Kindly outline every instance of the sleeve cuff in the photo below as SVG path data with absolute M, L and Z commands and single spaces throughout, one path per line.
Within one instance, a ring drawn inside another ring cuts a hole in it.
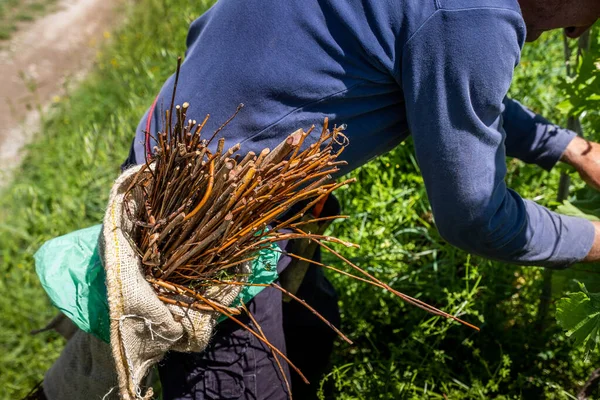
M 536 164 L 549 172 L 558 162 L 570 143 L 577 135 L 576 133 L 570 130 L 558 127 L 556 127 L 555 133 L 551 134 L 543 152 L 537 157 Z
M 561 262 L 552 264 L 546 266 L 555 269 L 564 269 L 582 261 L 587 256 L 591 249 L 595 239 L 595 228 L 592 222 L 583 218 L 561 215 L 561 218 L 565 227 L 565 240 L 561 247 L 562 258 L 560 256 Z

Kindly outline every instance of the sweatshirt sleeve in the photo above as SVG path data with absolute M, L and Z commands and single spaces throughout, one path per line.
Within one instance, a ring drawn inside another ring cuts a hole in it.
M 505 144 L 508 156 L 517 158 L 527 163 L 536 164 L 549 171 L 559 160 L 568 145 L 577 134 L 574 132 L 560 127 L 551 123 L 541 116 L 536 114 L 518 102 L 512 99 L 505 98 L 503 104 L 504 109 L 503 116 L 503 126 L 506 133 Z
M 533 202 L 522 199 L 518 194 L 506 187 L 506 134 L 503 128 L 504 101 L 525 36 L 525 28 L 520 12 L 496 7 L 472 7 L 467 9 L 439 9 L 419 29 L 404 46 L 402 57 L 402 82 L 406 103 L 409 127 L 413 137 L 416 153 L 439 232 L 450 243 L 467 251 L 493 259 L 525 265 L 535 265 L 558 268 L 567 266 L 584 258 L 591 248 L 594 237 L 594 227 L 588 220 L 557 214 Z M 559 151 L 541 151 L 532 158 L 550 164 Z M 519 154 L 520 146 L 513 144 L 514 154 Z M 520 129 L 513 129 L 510 133 L 518 133 Z

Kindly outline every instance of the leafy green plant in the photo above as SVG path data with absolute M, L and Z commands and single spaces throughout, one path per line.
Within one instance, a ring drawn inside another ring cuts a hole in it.
M 591 351 L 595 349 L 600 340 L 600 293 L 592 293 L 588 292 L 584 284 L 579 283 L 581 291 L 570 294 L 558 302 L 556 317 L 559 324 L 567 331 L 566 336 L 574 338 L 576 346 L 585 346 L 586 351 Z
M 565 78 L 561 83 L 560 87 L 564 93 L 565 98 L 557 107 L 565 116 L 582 119 L 585 137 L 595 141 L 600 140 L 600 43 L 597 26 L 592 31 L 590 37 L 589 50 L 576 56 L 575 75 Z M 557 322 L 567 331 L 566 335 L 573 338 L 576 346 L 581 346 L 588 352 L 594 349 L 600 340 L 600 333 L 598 329 L 600 304 L 600 293 L 592 293 L 587 290 L 584 283 L 577 282 L 579 286 L 572 292 L 557 302 Z M 595 221 L 600 221 L 600 193 L 588 188 L 580 187 L 569 200 L 558 207 L 558 211 L 564 214 L 576 216 Z M 593 279 L 597 269 L 595 265 L 585 265 L 586 275 L 577 274 L 578 267 L 573 267 L 574 272 L 566 272 L 562 275 L 570 275 L 586 281 Z
M 600 54 L 597 41 L 597 35 L 592 34 L 591 36 L 594 40 L 590 47 L 590 51 L 586 52 L 581 56 L 575 59 L 576 64 L 575 66 L 577 73 L 572 77 L 568 77 L 563 80 L 560 86 L 565 95 L 565 99 L 557 105 L 558 110 L 566 115 L 582 119 L 586 126 L 586 136 L 596 138 L 600 128 Z

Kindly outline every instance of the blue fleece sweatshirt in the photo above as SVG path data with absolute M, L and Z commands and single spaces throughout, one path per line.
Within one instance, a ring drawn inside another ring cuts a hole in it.
M 523 198 L 505 186 L 506 156 L 513 156 L 550 170 L 575 134 L 551 124 L 506 96 L 525 38 L 525 28 L 517 0 L 221 0 L 191 25 L 187 41 L 188 49 L 181 71 L 176 103 L 190 102 L 189 114 L 200 121 L 208 112 L 212 115 L 205 129 L 212 132 L 233 114 L 239 102 L 246 106 L 222 133 L 228 146 L 241 142 L 243 152 L 272 148 L 294 130 L 320 124 L 326 116 L 334 124 L 346 124 L 350 144 L 344 155 L 348 164 L 345 173 L 394 148 L 411 134 L 438 230 L 447 241 L 467 251 L 494 259 L 522 264 L 563 267 L 582 259 L 593 245 L 594 226 L 586 220 L 560 215 Z M 174 80 L 172 76 L 161 90 L 151 123 L 152 134 L 162 127 L 162 111 L 168 108 Z M 138 127 L 129 162 L 143 162 L 147 113 Z

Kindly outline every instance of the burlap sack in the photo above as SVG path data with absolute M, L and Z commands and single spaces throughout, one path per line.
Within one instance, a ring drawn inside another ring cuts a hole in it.
M 207 346 L 219 314 L 215 312 L 200 312 L 172 305 L 165 305 L 157 296 L 142 274 L 141 261 L 131 243 L 129 238 L 134 226 L 128 215 L 135 215 L 140 209 L 133 199 L 128 206 L 131 214 L 127 214 L 124 207 L 125 195 L 134 175 L 142 168 L 138 166 L 124 172 L 116 181 L 111 191 L 100 240 L 101 253 L 106 273 L 106 280 L 111 322 L 110 333 L 111 347 L 117 373 L 120 397 L 127 400 L 148 398 L 152 396 L 151 390 L 142 394 L 142 385 L 144 377 L 152 365 L 161 360 L 168 350 L 184 352 L 201 352 Z M 206 296 L 228 307 L 238 295 L 241 287 L 233 285 L 214 289 Z M 247 273 L 250 267 L 246 265 L 241 268 Z

